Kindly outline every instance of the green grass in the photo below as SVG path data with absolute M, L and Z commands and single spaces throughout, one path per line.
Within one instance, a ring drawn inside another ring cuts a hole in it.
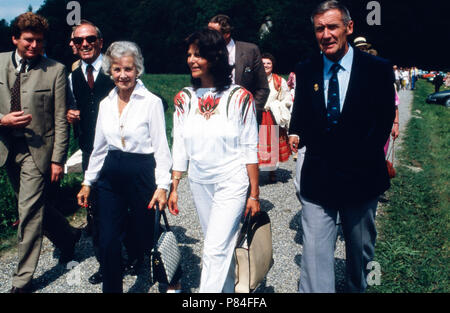
M 168 105 L 168 109 L 165 114 L 166 126 L 166 132 L 170 147 L 172 140 L 171 136 L 173 123 L 173 109 L 174 111 L 173 101 L 174 97 L 182 88 L 190 85 L 190 75 L 160 74 L 154 74 L 152 75 L 145 75 L 141 78 L 146 87 L 151 91 L 163 97 L 166 101 Z
M 369 287 L 368 292 L 449 292 L 450 263 L 449 252 L 450 190 L 449 186 L 450 170 L 449 164 L 450 138 L 450 110 L 440 105 L 425 104 L 425 99 L 427 95 L 433 92 L 433 86 L 425 81 L 419 81 L 414 96 L 412 114 L 420 117 L 411 119 L 406 131 L 406 138 L 403 144 L 403 149 L 398 156 L 402 165 L 397 164 L 397 177 L 392 180 L 392 186 L 389 192 L 389 202 L 383 207 L 383 214 L 377 216 L 379 236 L 376 246 L 375 260 L 380 263 L 382 273 L 380 286 Z M 415 173 L 405 166 L 421 167 L 423 171 Z

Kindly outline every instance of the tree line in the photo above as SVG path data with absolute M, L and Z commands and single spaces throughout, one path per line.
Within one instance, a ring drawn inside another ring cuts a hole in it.
M 115 40 L 128 40 L 136 42 L 143 51 L 147 73 L 187 73 L 183 40 L 194 30 L 204 27 L 212 16 L 221 13 L 229 15 L 234 25 L 233 38 L 257 44 L 262 52 L 272 53 L 277 60 L 277 72 L 285 74 L 293 70 L 296 63 L 311 56 L 317 49 L 310 19 L 310 15 L 314 8 L 321 0 L 127 0 L 78 0 L 81 7 L 81 18 L 94 22 L 101 29 L 104 39 L 104 49 Z M 355 24 L 355 30 L 351 39 L 364 35 L 381 56 L 389 59 L 400 66 L 417 66 L 424 69 L 450 70 L 449 58 L 442 45 L 443 40 L 442 36 L 450 27 L 446 1 L 379 0 L 381 25 L 369 25 L 367 21 L 369 0 L 341 0 L 349 9 Z M 51 25 L 46 48 L 47 55 L 67 65 L 75 60 L 68 45 L 71 29 L 66 21 L 68 0 L 46 0 L 41 7 L 34 11 L 46 17 Z M 13 48 L 9 31 L 9 21 L 0 20 L 0 51 L 7 51 Z M 271 31 L 264 36 L 260 34 L 261 25 L 268 20 L 272 23 Z

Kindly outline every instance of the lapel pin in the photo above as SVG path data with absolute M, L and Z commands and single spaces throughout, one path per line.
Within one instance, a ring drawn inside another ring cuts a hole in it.
M 317 83 L 315 84 L 314 85 L 314 90 L 316 93 L 319 89 L 319 87 Z

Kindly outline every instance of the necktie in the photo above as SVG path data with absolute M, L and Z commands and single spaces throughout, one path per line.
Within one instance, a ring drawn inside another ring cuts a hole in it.
M 23 59 L 19 62 L 21 63 L 21 67 L 19 72 L 15 81 L 12 89 L 11 90 L 11 112 L 20 111 L 21 111 L 20 94 L 20 86 L 21 74 L 25 72 L 26 67 L 26 63 L 25 59 Z
M 94 68 L 91 63 L 87 67 L 87 81 L 90 88 L 93 89 L 94 87 L 94 83 L 93 70 Z
M 328 92 L 327 110 L 327 114 L 328 130 L 335 126 L 338 122 L 340 111 L 340 105 L 339 88 L 338 75 L 337 77 L 338 72 L 341 67 L 338 63 L 334 63 L 329 71 L 332 71 L 332 75 L 329 81 Z

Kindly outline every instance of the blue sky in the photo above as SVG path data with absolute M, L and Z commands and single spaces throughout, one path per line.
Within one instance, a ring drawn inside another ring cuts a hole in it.
M 39 9 L 42 4 L 43 4 L 44 0 L 0 0 L 0 20 L 5 19 L 8 23 L 18 15 L 27 11 L 29 5 L 33 6 L 32 7 L 34 12 Z

